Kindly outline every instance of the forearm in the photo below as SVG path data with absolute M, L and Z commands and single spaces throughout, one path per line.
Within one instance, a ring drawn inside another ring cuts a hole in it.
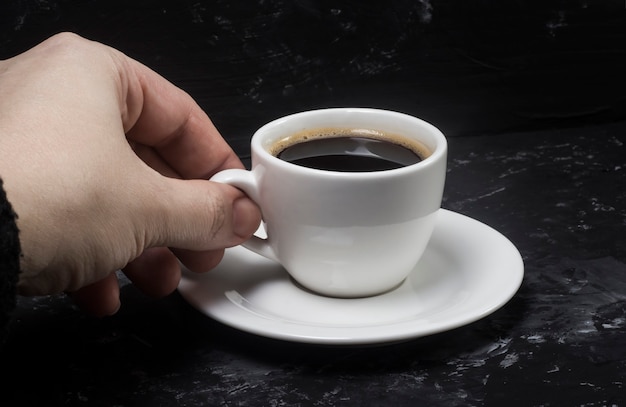
M 16 223 L 16 215 L 7 199 L 4 189 L 2 179 L 0 179 L 0 343 L 2 342 L 6 326 L 9 320 L 11 313 L 15 307 L 16 303 L 16 287 L 19 273 L 20 255 L 21 252 L 19 238 L 19 233 Z

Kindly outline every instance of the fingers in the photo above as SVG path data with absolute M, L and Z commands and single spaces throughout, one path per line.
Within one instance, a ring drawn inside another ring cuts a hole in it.
M 124 267 L 124 272 L 127 276 L 141 291 L 150 296 L 157 298 L 167 295 L 175 290 L 180 279 L 180 267 L 174 255 L 167 248 L 155 248 L 146 250 L 139 258 Z M 88 285 L 68 294 L 80 308 L 90 315 L 97 317 L 103 317 L 115 314 L 120 309 L 120 290 L 116 273 L 112 273 L 103 279 L 95 283 Z
M 181 272 L 179 264 L 176 258 L 171 251 L 163 247 L 159 247 L 146 250 L 136 259 L 127 265 L 123 270 L 124 274 L 143 292 L 151 297 L 158 298 L 168 295 L 175 290 L 180 279 Z
M 168 178 L 161 178 L 162 185 L 157 188 L 168 191 L 167 195 L 156 197 L 150 190 L 146 191 L 145 201 L 150 203 L 150 213 L 142 205 L 142 216 L 147 216 L 149 220 L 141 222 L 145 229 L 142 234 L 147 237 L 148 247 L 162 246 L 186 250 L 203 252 L 222 249 L 240 244 L 249 238 L 258 228 L 261 218 L 260 209 L 243 192 L 231 186 L 202 180 L 183 180 Z
M 182 249 L 172 249 L 172 251 L 176 256 L 189 270 L 200 273 L 209 271 L 210 270 L 217 266 L 222 259 L 225 253 L 225 249 L 220 249 L 204 251 L 194 251 Z
M 156 213 L 149 214 L 146 234 L 149 238 L 148 247 L 166 246 L 178 249 L 176 253 L 193 269 L 207 269 L 215 266 L 223 254 L 223 249 L 243 242 L 256 230 L 260 222 L 260 212 L 256 205 L 237 189 L 206 182 L 175 181 L 170 178 L 194 179 L 207 179 L 220 170 L 228 168 L 244 168 L 239 159 L 219 133 L 209 118 L 189 95 L 140 63 L 117 53 L 117 59 L 125 86 L 121 87 L 120 111 L 126 136 L 137 155 L 152 168 L 171 179 L 169 185 L 159 190 L 166 191 L 160 198 Z
M 136 287 L 149 296 L 159 298 L 172 293 L 176 288 L 180 279 L 181 272 L 179 264 L 172 252 L 165 248 L 153 248 L 147 250 L 140 256 L 125 267 L 123 271 Z M 80 308 L 90 315 L 97 317 L 103 317 L 115 314 L 120 309 L 120 293 L 118 279 L 114 272 L 97 282 L 81 288 L 68 294 Z
M 158 172 L 162 175 L 172 178 L 182 178 L 180 174 L 175 171 L 159 154 L 159 153 L 152 148 L 142 144 L 136 143 L 131 141 L 130 144 L 136 155 L 150 167 Z
M 207 179 L 219 170 L 227 168 L 242 168 L 242 164 L 225 140 L 221 136 L 209 118 L 188 94 L 167 81 L 158 74 L 136 61 L 127 59 L 125 67 L 128 72 L 128 84 L 124 101 L 128 105 L 121 110 L 128 112 L 122 119 L 128 139 L 153 148 L 166 163 L 183 178 L 196 178 Z
M 95 283 L 83 287 L 78 290 L 68 294 L 81 309 L 90 314 L 96 317 L 103 317 L 115 314 L 120 309 L 119 286 L 116 274 L 112 273 L 103 279 Z

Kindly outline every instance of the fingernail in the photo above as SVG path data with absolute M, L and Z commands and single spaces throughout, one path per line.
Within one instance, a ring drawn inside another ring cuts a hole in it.
M 257 230 L 260 222 L 260 213 L 258 208 L 255 203 L 245 196 L 244 198 L 240 198 L 234 201 L 233 206 L 233 230 L 234 234 L 242 238 L 247 239 Z

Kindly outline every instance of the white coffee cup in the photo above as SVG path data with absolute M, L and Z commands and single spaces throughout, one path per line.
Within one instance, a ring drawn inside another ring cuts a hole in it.
M 261 208 L 267 239 L 255 236 L 242 245 L 256 253 L 279 262 L 301 286 L 321 295 L 352 298 L 376 295 L 394 289 L 411 273 L 425 249 L 433 230 L 436 216 L 441 204 L 446 172 L 447 144 L 445 137 L 436 127 L 415 117 L 391 111 L 359 108 L 336 108 L 302 112 L 281 118 L 264 125 L 253 135 L 251 143 L 252 166 L 250 171 L 234 169 L 225 170 L 215 175 L 211 180 L 232 185 L 247 193 Z M 333 129 L 363 129 L 393 138 L 397 136 L 428 150 L 428 156 L 417 163 L 396 169 L 366 172 L 342 172 L 309 168 L 285 161 L 272 154 L 281 140 L 328 128 Z

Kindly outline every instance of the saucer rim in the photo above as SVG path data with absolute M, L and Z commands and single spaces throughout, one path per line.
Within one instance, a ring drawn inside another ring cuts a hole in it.
M 184 270 L 178 290 L 182 297 L 192 306 L 205 315 L 223 324 L 251 334 L 283 341 L 325 345 L 370 345 L 401 342 L 444 332 L 464 326 L 484 318 L 504 306 L 517 292 L 523 281 L 524 273 L 523 260 L 519 251 L 510 240 L 493 228 L 471 217 L 443 208 L 439 210 L 435 228 L 442 222 L 450 222 L 455 225 L 467 225 L 489 235 L 497 240 L 508 253 L 503 258 L 507 263 L 506 273 L 508 278 L 506 286 L 499 294 L 498 298 L 485 300 L 480 308 L 480 312 L 459 312 L 460 317 L 429 323 L 425 328 L 421 323 L 411 330 L 406 322 L 400 323 L 378 324 L 363 326 L 319 326 L 291 321 L 283 321 L 278 318 L 271 320 L 238 306 L 239 311 L 244 310 L 241 318 L 233 317 L 231 312 L 236 305 L 227 297 L 229 291 L 218 291 L 222 298 L 199 298 L 193 295 L 193 287 L 207 277 Z M 240 246 L 226 250 L 246 250 Z M 384 326 L 395 329 L 384 330 L 376 329 Z M 227 312 L 221 310 L 225 305 Z M 488 284 L 485 279 L 482 285 Z M 267 260 L 259 256 L 259 260 Z M 427 252 L 431 244 L 426 247 Z

